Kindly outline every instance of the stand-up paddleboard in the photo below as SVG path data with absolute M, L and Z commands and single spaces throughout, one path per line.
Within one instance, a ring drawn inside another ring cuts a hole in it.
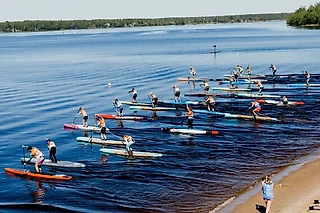
M 215 81 L 215 79 L 205 78 L 195 78 L 189 77 L 187 78 L 178 78 L 178 81 Z
M 99 116 L 105 119 L 109 119 L 122 120 L 147 120 L 148 118 L 144 116 L 120 116 L 109 114 L 95 114 L 95 116 Z
M 225 113 L 214 111 L 203 110 L 193 109 L 193 111 L 194 113 L 207 114 L 215 115 L 220 116 L 225 116 Z
M 251 91 L 251 89 L 249 88 L 229 88 L 217 87 L 213 87 L 210 89 L 214 90 L 227 91 L 233 92 L 244 91 Z
M 84 168 L 86 165 L 82 163 L 73 162 L 67 161 L 59 161 L 58 159 L 57 163 L 52 163 L 50 159 L 45 159 L 42 164 L 42 166 L 56 167 L 60 167 L 77 168 Z M 23 163 L 34 164 L 36 163 L 36 159 L 34 158 L 32 158 L 29 162 L 29 158 L 21 158 L 21 162 Z
M 265 116 L 257 116 L 255 117 L 251 115 L 245 115 L 235 114 L 225 113 L 225 118 L 236 119 L 252 120 L 257 121 L 265 121 L 276 122 L 280 122 L 280 120 L 279 119 Z
M 220 85 L 224 84 L 239 85 L 245 84 L 243 85 L 249 84 L 253 84 L 256 82 L 250 81 L 231 81 L 226 80 L 222 81 L 218 81 L 219 86 Z
M 240 97 L 255 98 L 279 98 L 282 96 L 276 95 L 260 94 L 251 94 L 239 93 L 234 96 Z
M 64 124 L 64 128 L 79 130 L 86 131 L 101 131 L 101 128 L 100 127 L 92 126 L 87 126 L 72 124 Z M 107 127 L 107 131 L 109 130 Z
M 5 171 L 6 173 L 16 175 L 22 177 L 29 177 L 39 179 L 56 180 L 71 180 L 72 178 L 73 177 L 65 174 L 52 174 L 36 173 L 28 171 L 24 171 L 16 169 L 9 168 L 5 168 Z
M 310 87 L 320 87 L 320 84 L 287 84 L 287 87 L 299 87 L 303 88 Z
M 279 106 L 299 106 L 304 105 L 304 102 L 296 102 L 288 101 L 287 105 L 286 103 L 285 105 L 282 101 L 268 100 L 264 100 L 260 99 L 256 101 L 260 102 L 258 103 L 265 104 L 269 104 Z
M 187 105 L 185 104 L 193 105 L 197 105 L 200 103 L 197 101 L 182 101 L 178 102 L 167 100 L 162 100 L 158 101 L 159 104 L 164 103 L 162 104 L 175 105 Z
M 163 128 L 160 130 L 167 132 L 174 133 L 187 134 L 196 135 L 194 134 L 199 134 L 216 135 L 220 133 L 218 131 L 208 130 L 203 130 L 187 129 L 183 129 L 167 128 Z
M 160 153 L 145 152 L 133 151 L 132 155 L 130 156 L 127 151 L 128 150 L 122 149 L 113 149 L 103 148 L 99 151 L 103 154 L 110 154 L 122 156 L 129 157 L 162 157 L 162 154 Z
M 254 120 L 261 121 L 268 121 L 277 122 L 281 121 L 276 118 L 261 116 L 257 116 L 254 118 L 253 116 L 249 115 L 243 115 L 237 114 L 225 113 L 212 111 L 204 110 L 193 110 L 194 113 L 210 114 L 213 115 L 221 116 L 225 118 L 234 119 Z
M 126 105 L 141 106 L 150 106 L 153 104 L 149 103 L 137 102 L 123 101 L 119 101 L 123 104 Z
M 177 110 L 176 108 L 168 107 L 156 107 L 152 108 L 154 107 L 138 106 L 131 106 L 128 108 L 132 111 L 146 110 L 151 111 L 164 111 Z
M 79 142 L 81 142 L 93 144 L 104 145 L 108 146 L 109 145 L 123 145 L 123 142 L 122 141 L 112 140 L 103 140 L 98 138 L 82 137 L 78 137 L 75 139 Z
M 185 93 L 184 96 L 193 96 L 198 97 L 213 96 L 218 96 L 220 95 L 210 93 L 206 93 L 202 92 L 203 93 L 198 93 L 192 92 L 194 93 Z

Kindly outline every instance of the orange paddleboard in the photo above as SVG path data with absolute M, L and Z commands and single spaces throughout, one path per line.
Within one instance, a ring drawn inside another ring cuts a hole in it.
M 5 168 L 5 172 L 9 174 L 12 174 L 23 177 L 30 177 L 40 179 L 57 180 L 71 180 L 72 178 L 72 176 L 64 175 L 66 174 L 58 175 L 44 174 L 40 173 L 36 173 L 28 171 L 25 172 L 25 171 L 9 168 Z

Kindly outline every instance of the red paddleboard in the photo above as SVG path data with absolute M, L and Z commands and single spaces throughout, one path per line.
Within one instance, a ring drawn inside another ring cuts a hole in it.
M 64 175 L 66 174 L 56 175 L 46 174 L 40 173 L 36 173 L 28 171 L 23 171 L 15 169 L 9 168 L 5 168 L 5 172 L 9 174 L 12 174 L 23 177 L 30 177 L 38 179 L 58 180 L 71 180 L 72 178 L 72 176 Z

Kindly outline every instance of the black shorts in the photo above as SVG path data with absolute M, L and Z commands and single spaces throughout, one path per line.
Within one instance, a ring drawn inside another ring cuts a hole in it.
M 204 89 L 204 91 L 209 91 L 209 86 L 206 86 Z
M 102 127 L 101 130 L 101 134 L 106 134 L 106 127 Z
M 135 94 L 137 93 L 133 94 L 133 99 L 136 99 L 137 98 L 137 94 Z
M 180 97 L 180 91 L 176 91 L 178 92 L 175 92 L 174 96 L 176 97 Z
M 83 116 L 83 120 L 87 121 L 88 120 L 88 116 Z

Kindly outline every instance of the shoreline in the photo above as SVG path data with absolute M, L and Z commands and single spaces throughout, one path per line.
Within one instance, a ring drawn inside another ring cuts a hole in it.
M 308 212 L 309 206 L 312 206 L 314 200 L 320 199 L 320 175 L 316 172 L 320 164 L 320 149 L 314 152 L 293 161 L 294 164 L 284 168 L 272 175 L 272 180 L 274 183 L 274 194 L 275 198 L 271 206 L 271 212 L 278 212 L 285 213 L 300 212 L 298 213 Z M 260 211 L 256 209 L 256 205 L 263 206 L 265 205 L 262 199 L 261 186 L 260 181 L 258 180 L 243 193 L 235 197 L 230 198 L 209 212 L 210 213 L 259 213 Z

